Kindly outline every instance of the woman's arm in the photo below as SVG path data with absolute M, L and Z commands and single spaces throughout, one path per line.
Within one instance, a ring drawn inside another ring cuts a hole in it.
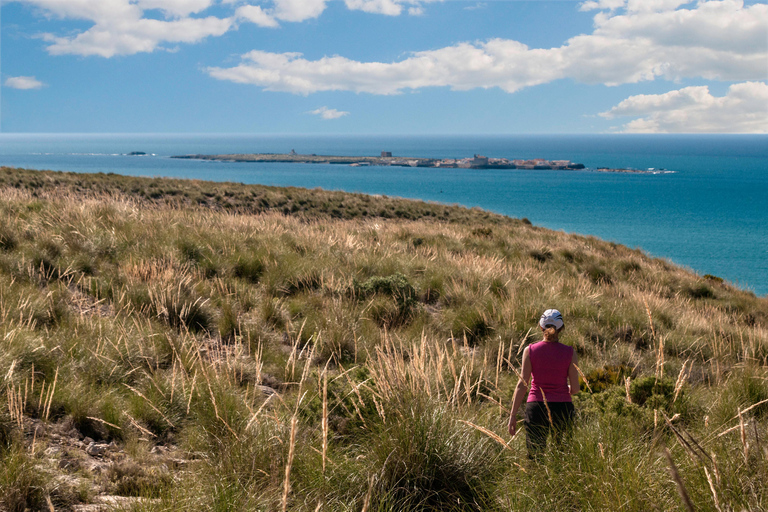
M 527 397 L 529 382 L 530 384 L 532 370 L 529 355 L 529 348 L 527 347 L 523 350 L 522 365 L 522 374 L 517 384 L 513 397 L 513 403 L 508 425 L 509 434 L 514 437 L 517 431 L 517 415 L 523 401 Z
M 571 395 L 575 395 L 579 393 L 580 389 L 579 382 L 579 377 L 578 372 L 576 368 L 578 361 L 578 355 L 574 348 L 572 360 L 568 373 L 570 392 Z

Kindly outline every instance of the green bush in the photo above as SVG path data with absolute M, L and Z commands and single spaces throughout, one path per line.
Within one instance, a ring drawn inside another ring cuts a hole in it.
M 361 283 L 354 282 L 352 287 L 353 295 L 360 299 L 365 299 L 376 296 L 381 297 L 372 303 L 374 318 L 377 322 L 391 326 L 405 323 L 412 318 L 418 303 L 416 291 L 405 276 L 399 272 L 388 276 L 374 276 Z
M 426 511 L 440 510 L 457 511 L 485 509 L 492 506 L 494 482 L 500 477 L 504 463 L 500 455 L 501 447 L 489 438 L 476 432 L 473 428 L 461 423 L 442 405 L 428 402 L 414 397 L 414 402 L 395 407 L 399 414 L 391 414 L 392 420 L 376 434 L 369 458 L 374 468 L 372 510 L 393 510 Z
M 233 272 L 234 276 L 245 280 L 252 283 L 258 283 L 260 280 L 265 269 L 264 265 L 260 257 L 255 254 L 250 253 L 246 254 L 242 254 L 238 256 L 233 266 Z
M 650 400 L 653 399 L 653 403 L 649 404 L 650 408 L 663 408 L 670 404 L 674 394 L 675 383 L 670 379 L 666 378 L 658 380 L 654 377 L 648 376 L 640 378 L 631 381 L 630 388 L 630 393 L 633 403 L 643 406 Z
M 472 305 L 461 306 L 456 310 L 451 327 L 454 336 L 460 339 L 466 337 L 468 343 L 472 346 L 477 345 L 491 333 L 493 329 L 487 314 L 480 306 Z

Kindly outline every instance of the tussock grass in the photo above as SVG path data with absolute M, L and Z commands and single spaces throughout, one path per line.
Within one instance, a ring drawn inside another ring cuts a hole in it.
M 135 506 L 142 510 L 565 510 L 684 510 L 681 485 L 695 509 L 758 510 L 768 507 L 768 309 L 768 302 L 709 275 L 702 277 L 638 251 L 592 238 L 556 233 L 479 210 L 350 194 L 188 181 L 26 171 L 1 168 L 0 183 L 0 487 L 8 510 L 87 501 L 100 491 L 153 498 Z M 505 422 L 524 346 L 539 339 L 535 325 L 542 310 L 560 308 L 567 322 L 561 340 L 577 349 L 585 382 L 576 400 L 579 419 L 572 440 L 529 463 L 521 435 L 509 442 Z M 78 475 L 90 490 L 49 486 L 50 476 L 72 473 L 48 448 L 55 430 L 123 447 L 127 458 L 103 476 L 83 470 Z M 184 459 L 160 467 L 152 447 L 176 448 Z

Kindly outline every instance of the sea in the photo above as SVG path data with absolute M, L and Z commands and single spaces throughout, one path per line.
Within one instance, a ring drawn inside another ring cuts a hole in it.
M 377 136 L 190 134 L 0 134 L 0 165 L 34 169 L 167 177 L 338 190 L 401 197 L 481 208 L 509 216 L 529 219 L 533 224 L 560 231 L 589 235 L 641 249 L 650 256 L 667 259 L 701 274 L 713 274 L 760 296 L 768 295 L 768 135 L 628 135 Z M 402 157 L 463 158 L 479 154 L 488 157 L 562 159 L 586 165 L 586 171 L 453 169 L 386 167 L 351 167 L 347 165 L 317 164 L 219 162 L 172 159 L 172 155 L 243 153 L 287 153 L 293 150 L 301 154 L 378 156 L 383 150 Z M 596 172 L 599 167 L 653 170 L 643 174 Z M 131 152 L 147 153 L 138 157 Z

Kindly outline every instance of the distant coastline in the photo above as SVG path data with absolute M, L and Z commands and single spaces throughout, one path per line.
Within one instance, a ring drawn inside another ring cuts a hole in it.
M 583 164 L 568 160 L 526 159 L 491 158 L 477 154 L 470 158 L 426 158 L 393 156 L 390 152 L 383 151 L 380 156 L 351 156 L 300 154 L 293 151 L 289 153 L 218 154 L 194 154 L 170 156 L 176 159 L 190 159 L 226 162 L 336 164 L 358 167 L 369 166 L 386 166 L 432 168 L 500 169 L 543 170 L 586 170 L 600 172 L 646 174 L 655 174 L 671 172 L 664 169 L 641 169 L 599 167 L 595 169 L 588 168 Z

